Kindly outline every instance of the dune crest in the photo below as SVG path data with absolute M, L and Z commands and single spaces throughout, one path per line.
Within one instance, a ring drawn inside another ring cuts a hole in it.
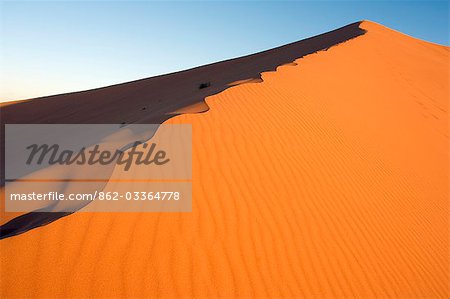
M 356 37 L 366 32 L 358 27 L 359 23 L 354 23 L 338 29 L 313 37 L 269 50 L 250 55 L 179 72 L 91 90 L 51 96 L 5 104 L 0 110 L 1 127 L 0 144 L 0 165 L 4 165 L 4 141 L 5 123 L 12 124 L 18 123 L 45 124 L 103 124 L 107 123 L 120 124 L 159 124 L 180 113 L 199 113 L 207 111 L 208 107 L 204 100 L 208 96 L 219 93 L 234 84 L 240 84 L 244 82 L 260 82 L 260 72 L 275 70 L 278 66 L 291 62 L 297 58 L 322 50 Z M 0 239 L 11 237 L 52 222 L 69 214 L 61 212 L 60 217 L 54 212 L 50 217 L 38 211 L 21 215 L 16 213 L 5 213 L 4 198 L 1 198 L 0 220 L 2 225 L 0 229 Z M 2 168 L 0 175 L 0 188 L 5 184 L 5 175 Z

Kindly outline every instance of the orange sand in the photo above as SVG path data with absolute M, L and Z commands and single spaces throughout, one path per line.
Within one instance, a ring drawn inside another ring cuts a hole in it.
M 298 65 L 281 66 L 276 72 L 263 73 L 263 83 L 238 85 L 207 99 L 210 110 L 206 113 L 177 116 L 167 123 L 193 123 L 193 213 L 133 214 L 77 213 L 41 228 L 1 241 L 1 297 L 79 297 L 96 296 L 119 297 L 354 297 L 449 297 L 448 150 L 449 48 L 414 39 L 371 22 L 363 22 L 361 26 L 369 32 L 352 40 L 296 61 Z M 111 182 L 106 191 L 125 187 Z

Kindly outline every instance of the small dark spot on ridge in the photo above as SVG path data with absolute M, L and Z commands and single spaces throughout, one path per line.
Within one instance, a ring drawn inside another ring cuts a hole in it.
M 199 85 L 199 89 L 203 89 L 208 87 L 212 85 L 211 84 L 210 82 L 204 82 Z

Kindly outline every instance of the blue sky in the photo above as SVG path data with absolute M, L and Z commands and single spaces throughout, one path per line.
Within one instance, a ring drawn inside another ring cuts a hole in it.
M 449 45 L 449 1 L 243 1 L 81 1 L 20 1 L 8 2 L 2 1 L 0 14 L 0 66 L 1 72 L 0 101 L 13 100 L 87 89 L 153 76 L 253 53 L 319 34 L 362 19 L 372 20 L 415 37 L 440 44 Z

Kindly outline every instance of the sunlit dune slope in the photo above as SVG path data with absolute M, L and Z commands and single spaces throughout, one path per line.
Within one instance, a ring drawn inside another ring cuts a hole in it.
M 203 100 L 207 97 L 216 94 L 230 87 L 247 82 L 258 81 L 262 72 L 275 70 L 278 66 L 287 64 L 298 58 L 330 47 L 366 33 L 356 22 L 323 34 L 286 45 L 254 54 L 219 62 L 183 71 L 85 91 L 49 96 L 33 99 L 0 104 L 0 165 L 5 165 L 4 157 L 5 135 L 5 124 L 159 124 L 180 113 L 193 113 L 207 111 L 208 107 Z M 20 218 L 18 213 L 5 213 L 1 189 L 5 181 L 5 173 L 0 166 L 0 224 L 0 239 L 16 235 L 33 228 L 46 224 L 66 215 L 55 213 L 48 215 L 34 213 L 24 215 Z M 209 84 L 208 88 L 199 88 L 201 84 Z
M 297 60 L 297 65 L 281 66 L 274 72 L 262 73 L 263 82 L 238 85 L 206 99 L 210 110 L 204 113 L 179 115 L 166 123 L 191 123 L 193 127 L 193 213 L 134 214 L 76 213 L 46 226 L 1 241 L 1 269 L 2 297 L 30 296 L 185 297 L 345 297 L 448 298 L 449 263 L 448 217 L 449 213 L 448 152 L 449 48 L 424 42 L 370 22 L 363 22 L 361 26 L 367 33 L 341 44 Z M 110 183 L 105 191 L 131 188 L 117 183 Z

